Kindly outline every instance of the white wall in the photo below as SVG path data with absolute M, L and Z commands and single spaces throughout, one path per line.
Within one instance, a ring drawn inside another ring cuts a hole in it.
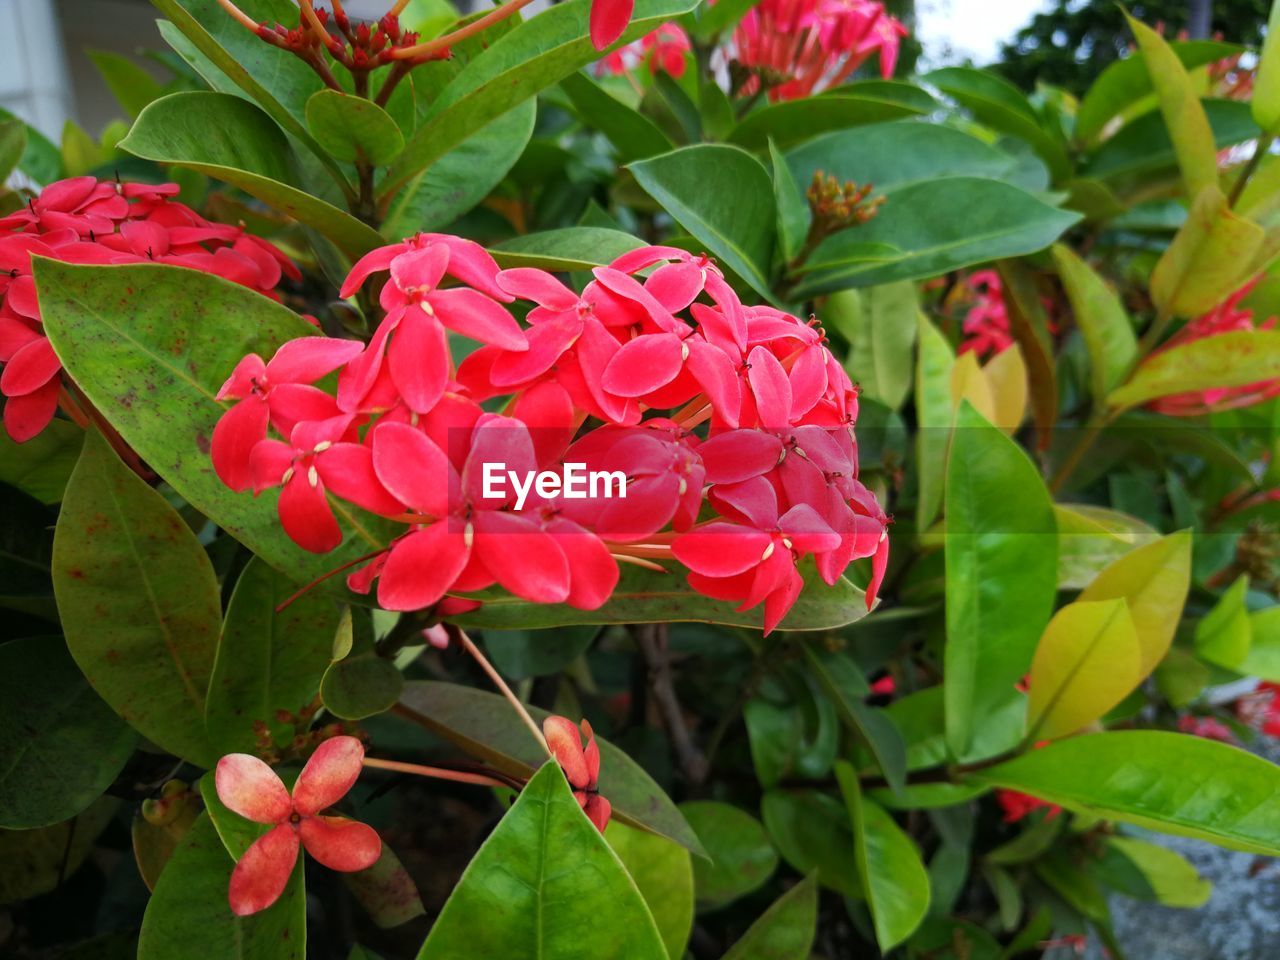
M 72 110 L 70 83 L 58 21 L 52 0 L 0 0 L 0 105 L 22 118 L 56 141 L 60 138 L 63 125 Z

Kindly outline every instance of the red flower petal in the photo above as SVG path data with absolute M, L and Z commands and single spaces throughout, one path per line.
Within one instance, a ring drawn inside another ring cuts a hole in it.
M 4 409 L 4 423 L 7 432 L 15 442 L 22 443 L 39 434 L 53 418 L 58 406 L 58 398 L 61 381 L 57 376 L 40 388 L 23 396 L 7 398 Z
M 588 775 L 588 789 L 594 789 L 598 781 L 601 763 L 599 747 L 594 736 L 593 730 L 588 720 L 584 718 L 580 725 L 586 743 L 583 752 Z
M 372 274 L 389 269 L 392 260 L 404 253 L 407 248 L 406 243 L 399 243 L 375 249 L 356 262 L 341 288 L 340 295 L 343 299 L 349 298 L 363 283 Z
M 337 547 L 342 541 L 343 534 L 329 506 L 324 490 L 319 484 L 313 485 L 308 476 L 310 470 L 303 468 L 296 471 L 282 489 L 278 504 L 278 513 L 286 534 L 304 549 L 317 553 L 325 553 Z
M 231 910 L 238 916 L 247 916 L 268 908 L 281 896 L 297 861 L 299 846 L 299 835 L 288 823 L 275 827 L 252 844 L 237 863 L 231 875 L 228 897 Z
M 493 577 L 506 589 L 517 596 L 538 603 L 560 603 L 569 597 L 570 572 L 565 556 L 555 539 L 521 516 L 488 510 L 478 512 L 475 517 L 475 552 Z
M 567 287 L 547 271 L 534 268 L 511 268 L 500 272 L 497 276 L 497 283 L 502 289 L 513 296 L 532 301 L 544 307 L 560 311 L 573 309 L 579 300 L 578 295 Z
M 611 804 L 606 798 L 598 794 L 590 794 L 587 799 L 584 809 L 585 814 L 595 827 L 603 834 L 611 817 Z
M 381 852 L 381 841 L 377 832 L 366 824 L 343 817 L 328 817 L 316 816 L 303 819 L 299 829 L 302 843 L 308 853 L 327 868 L 343 872 L 353 872 L 367 869 L 377 861 Z
M 444 330 L 435 319 L 426 315 L 416 307 L 410 307 L 403 316 L 389 346 L 387 353 L 392 377 L 406 404 L 420 414 L 431 410 L 444 392 L 449 376 L 450 359 Z
M 514 471 L 521 479 L 537 470 L 537 459 L 532 439 L 525 424 L 513 418 L 496 415 L 485 415 L 477 423 L 472 435 L 472 443 L 462 473 L 462 494 L 474 504 L 482 504 L 493 510 L 515 498 L 515 493 L 504 471 Z M 488 498 L 484 497 L 484 467 L 486 463 L 500 465 L 504 481 L 497 489 L 505 491 L 505 495 Z
M 436 518 L 443 518 L 448 512 L 450 494 L 457 495 L 458 479 L 444 452 L 420 431 L 406 424 L 384 421 L 373 430 L 373 467 L 381 483 L 406 506 Z
M 284 343 L 266 365 L 266 373 L 273 384 L 286 383 L 313 383 L 351 360 L 362 352 L 364 346 L 358 341 L 324 337 L 302 337 Z
M 324 741 L 307 761 L 293 788 L 293 807 L 301 816 L 310 817 L 337 803 L 351 789 L 361 772 L 364 749 L 357 737 L 339 736 Z
M 31 393 L 48 383 L 61 370 L 61 364 L 47 338 L 41 337 L 26 344 L 14 353 L 0 374 L 0 391 L 9 397 L 19 396 Z
M 697 451 L 706 468 L 706 482 L 711 483 L 738 483 L 748 479 L 766 474 L 776 466 L 782 453 L 782 442 L 776 435 L 757 429 L 738 429 L 714 435 L 699 446 Z
M 879 543 L 872 560 L 872 576 L 866 592 L 866 604 L 869 612 L 875 603 L 886 572 L 889 552 L 889 540 L 886 531 Z
M 470 338 L 508 350 L 521 351 L 527 349 L 527 340 L 519 325 L 506 309 L 490 298 L 476 291 L 464 287 L 432 292 L 427 299 L 440 321 L 449 328 Z
M 267 398 L 272 424 L 282 436 L 290 436 L 298 423 L 305 421 L 327 420 L 339 416 L 342 412 L 333 396 L 313 386 L 291 383 L 284 383 L 272 387 Z
M 570 590 L 566 602 L 577 609 L 590 610 L 598 609 L 609 599 L 618 582 L 620 574 L 618 565 L 603 543 L 595 536 L 569 520 L 556 519 L 546 528 L 554 537 L 565 557 L 570 569 Z
M 689 569 L 706 576 L 721 578 L 743 573 L 760 563 L 763 553 L 773 543 L 770 533 L 734 524 L 715 522 L 684 534 L 675 540 L 672 549 L 677 559 Z
M 234 812 L 254 822 L 266 824 L 278 824 L 287 820 L 293 811 L 293 805 L 288 792 L 277 774 L 262 759 L 246 754 L 231 754 L 220 758 L 215 771 L 215 786 L 219 799 Z
M 256 354 L 248 354 L 239 361 L 216 395 L 217 400 L 241 399 L 250 395 L 256 382 L 260 384 L 265 382 L 266 366 L 261 357 Z
M 681 370 L 684 358 L 682 343 L 678 337 L 670 332 L 639 336 L 623 345 L 605 368 L 602 382 L 605 390 L 621 397 L 639 397 L 658 389 L 675 379 Z
M 416 288 L 427 290 L 437 287 L 444 274 L 450 259 L 448 248 L 440 244 L 428 244 L 427 246 L 405 252 L 392 260 L 389 267 L 392 280 L 399 289 L 408 293 Z
M 344 442 L 335 444 L 315 457 L 317 469 L 326 489 L 364 509 L 383 516 L 395 516 L 403 512 L 401 502 L 384 488 L 374 470 L 372 451 L 366 446 L 356 443 Z
M 762 425 L 772 428 L 783 428 L 790 422 L 792 401 L 791 387 L 786 372 L 776 357 L 763 346 L 753 348 L 748 358 L 750 368 L 747 375 Z
M 418 610 L 436 603 L 453 584 L 466 565 L 470 554 L 463 534 L 448 531 L 448 522 L 440 522 L 407 535 L 393 546 L 380 575 L 377 594 L 379 605 L 388 610 Z
M 543 720 L 542 728 L 549 747 L 562 768 L 569 783 L 579 789 L 587 788 L 591 780 L 586 761 L 578 727 L 564 716 L 552 715 Z
M 225 485 L 237 492 L 249 489 L 253 484 L 250 460 L 254 447 L 267 437 L 269 413 L 267 403 L 259 397 L 251 396 L 238 402 L 224 413 L 215 426 L 212 434 L 210 453 L 215 472 Z

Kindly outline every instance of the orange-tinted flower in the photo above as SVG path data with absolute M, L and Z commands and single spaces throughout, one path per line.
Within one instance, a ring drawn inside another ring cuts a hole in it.
M 600 768 L 600 753 L 590 723 L 584 719 L 581 724 L 581 735 L 586 737 L 585 749 L 578 728 L 565 717 L 552 715 L 543 721 L 543 733 L 552 752 L 573 789 L 575 798 L 593 824 L 603 833 L 611 815 L 611 803 L 598 793 L 598 779 Z

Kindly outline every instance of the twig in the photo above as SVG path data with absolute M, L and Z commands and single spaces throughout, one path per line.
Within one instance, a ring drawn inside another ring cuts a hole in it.
M 1275 139 L 1273 135 L 1262 135 L 1255 142 L 1255 147 L 1252 155 L 1242 170 L 1234 185 L 1229 197 L 1229 207 L 1234 208 L 1248 183 L 1257 169 L 1262 159 L 1269 151 L 1271 146 Z
M 456 782 L 476 785 L 498 787 L 509 787 L 513 785 L 506 780 L 491 776 L 411 763 L 365 757 L 361 763 L 367 767 Z
M 484 655 L 464 631 L 455 627 L 454 632 L 460 644 L 472 656 L 511 705 L 539 744 L 549 757 L 554 757 L 540 728 L 523 704 Z
M 247 29 L 256 34 L 260 25 L 236 6 L 231 0 L 218 0 L 219 5 L 231 16 L 240 23 Z
M 669 656 L 667 629 L 666 624 L 642 624 L 632 627 L 632 634 L 649 670 L 649 686 L 670 738 L 678 760 L 687 779 L 693 783 L 700 783 L 706 778 L 708 767 L 706 758 L 695 744 L 685 723 L 682 709 L 675 692 Z
M 447 49 L 468 38 L 509 17 L 531 2 L 531 0 L 509 0 L 511 1 L 496 8 L 484 16 L 467 24 L 452 32 L 413 46 L 395 49 L 387 55 L 394 59 L 411 59 L 429 56 Z

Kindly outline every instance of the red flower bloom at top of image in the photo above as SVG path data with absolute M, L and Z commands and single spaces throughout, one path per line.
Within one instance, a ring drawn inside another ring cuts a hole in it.
M 216 767 L 215 784 L 219 800 L 234 812 L 256 823 L 271 825 L 271 829 L 252 844 L 236 864 L 231 877 L 228 896 L 232 912 L 241 917 L 262 911 L 279 899 L 296 865 L 300 846 L 325 867 L 342 872 L 361 871 L 373 865 L 381 854 L 381 840 L 373 829 L 349 818 L 323 814 L 347 794 L 361 773 L 364 750 L 357 738 L 341 736 L 324 741 L 308 760 L 290 792 L 269 765 L 249 754 L 224 755 Z
M 39 434 L 54 416 L 59 400 L 61 365 L 44 333 L 31 266 L 32 255 L 73 263 L 110 264 L 154 262 L 182 266 L 214 274 L 272 296 L 283 275 L 300 280 L 296 266 L 276 246 L 237 227 L 208 221 L 174 198 L 180 189 L 176 184 L 121 183 L 82 176 L 49 184 L 28 205 L 0 219 L 0 365 L 0 392 L 5 396 L 4 429 L 19 443 Z

